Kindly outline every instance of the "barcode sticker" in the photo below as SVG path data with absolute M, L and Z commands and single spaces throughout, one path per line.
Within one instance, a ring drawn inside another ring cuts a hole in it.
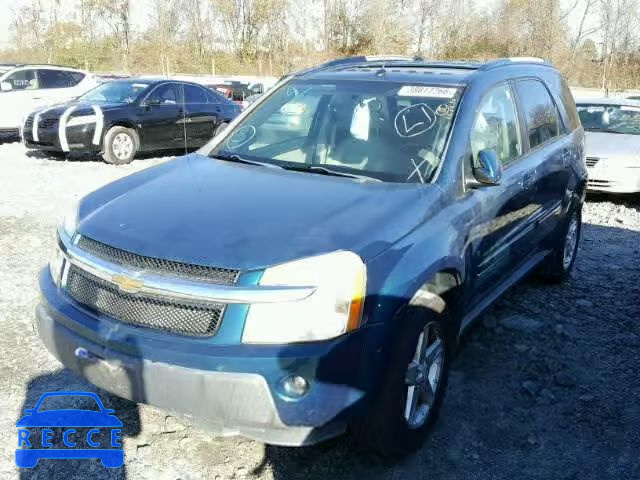
M 398 92 L 398 96 L 417 97 L 440 98 L 453 98 L 458 90 L 457 88 L 440 87 L 430 86 L 402 86 Z

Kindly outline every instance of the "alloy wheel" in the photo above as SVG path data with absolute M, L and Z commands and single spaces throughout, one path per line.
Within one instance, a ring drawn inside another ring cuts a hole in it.
M 444 367 L 445 356 L 444 343 L 442 336 L 442 330 L 439 324 L 434 321 L 425 326 L 419 337 L 413 359 L 408 366 L 405 381 L 407 388 L 407 394 L 405 404 L 404 417 L 410 429 L 415 429 L 425 424 L 433 407 L 441 380 Z

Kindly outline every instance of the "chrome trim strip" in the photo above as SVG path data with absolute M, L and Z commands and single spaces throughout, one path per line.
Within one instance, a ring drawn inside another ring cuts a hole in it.
M 315 292 L 316 287 L 308 286 L 251 286 L 243 287 L 222 285 L 206 282 L 190 280 L 182 278 L 155 274 L 142 270 L 130 269 L 104 260 L 78 248 L 63 232 L 59 230 L 59 245 L 68 263 L 114 285 L 124 292 L 165 297 L 174 300 L 182 300 L 190 302 L 237 304 L 291 302 L 306 299 Z M 122 289 L 113 280 L 114 275 L 141 281 L 142 285 L 136 288 L 134 292 Z

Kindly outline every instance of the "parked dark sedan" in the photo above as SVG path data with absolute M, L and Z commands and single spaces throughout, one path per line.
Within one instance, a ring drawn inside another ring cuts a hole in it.
M 212 90 L 194 83 L 152 79 L 126 79 L 108 82 L 67 103 L 51 106 L 34 111 L 25 118 L 22 128 L 22 137 L 27 148 L 63 153 L 100 154 L 107 163 L 124 164 L 132 161 L 137 152 L 183 148 L 188 151 L 202 147 L 222 127 L 232 120 L 241 111 L 240 107 Z

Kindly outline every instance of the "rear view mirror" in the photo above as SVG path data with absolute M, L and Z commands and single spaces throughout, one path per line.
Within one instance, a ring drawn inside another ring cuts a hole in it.
M 0 83 L 0 91 L 9 91 L 13 89 L 12 83 L 4 81 Z
M 473 174 L 476 181 L 483 185 L 499 185 L 502 177 L 502 165 L 496 154 L 495 150 L 489 149 L 483 149 L 478 154 L 478 165 L 473 168 Z

